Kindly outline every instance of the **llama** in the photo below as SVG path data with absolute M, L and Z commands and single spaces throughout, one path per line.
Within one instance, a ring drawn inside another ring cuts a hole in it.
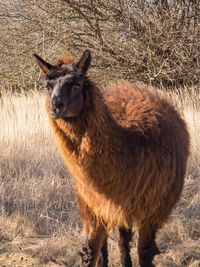
M 98 263 L 101 267 L 108 267 L 107 237 L 114 228 L 119 228 L 119 247 L 122 266 L 126 267 L 132 266 L 129 245 L 133 234 L 132 229 L 137 230 L 139 234 L 138 249 L 139 263 L 140 267 L 146 267 L 155 266 L 152 262 L 155 255 L 160 253 L 155 241 L 156 232 L 166 221 L 173 208 L 179 199 L 183 187 L 187 161 L 189 153 L 189 135 L 185 122 L 167 98 L 155 90 L 138 87 L 127 82 L 116 83 L 103 92 L 99 88 L 87 75 L 91 60 L 91 52 L 86 49 L 78 62 L 72 57 L 60 58 L 54 66 L 48 63 L 36 54 L 33 55 L 46 78 L 46 86 L 48 90 L 46 108 L 50 123 L 56 138 L 60 152 L 75 182 L 75 187 L 80 216 L 83 223 L 83 230 L 86 240 L 80 252 L 82 259 L 82 266 L 96 267 Z

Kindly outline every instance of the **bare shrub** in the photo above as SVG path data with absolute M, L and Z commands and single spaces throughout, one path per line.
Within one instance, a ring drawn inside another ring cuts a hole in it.
M 68 51 L 76 56 L 80 49 L 89 48 L 95 56 L 93 68 L 93 75 L 103 77 L 102 83 L 106 83 L 107 78 L 112 79 L 127 79 L 133 81 L 140 81 L 158 86 L 173 87 L 196 85 L 198 89 L 200 73 L 199 67 L 200 49 L 200 0 L 188 1 L 126 1 L 122 0 L 100 1 L 93 1 L 87 0 L 83 2 L 78 0 L 20 1 L 0 1 L 1 40 L 0 45 L 2 56 L 0 62 L 1 69 L 0 78 L 1 83 L 9 83 L 13 89 L 30 89 L 37 86 L 35 82 L 40 78 L 36 72 L 31 55 L 33 52 L 44 51 L 42 56 L 54 59 L 60 54 Z

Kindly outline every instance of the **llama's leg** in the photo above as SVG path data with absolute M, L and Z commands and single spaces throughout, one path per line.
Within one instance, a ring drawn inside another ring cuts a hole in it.
M 107 238 L 105 238 L 103 245 L 103 247 L 101 249 L 99 263 L 99 267 L 107 267 L 108 265 L 108 255 L 107 242 Z
M 160 253 L 155 241 L 155 237 L 157 228 L 155 227 L 153 228 L 148 226 L 144 226 L 139 229 L 139 236 L 138 249 L 139 261 L 140 267 L 153 267 L 154 265 L 152 262 L 153 259 L 155 255 Z
M 105 227 L 102 225 L 98 225 L 98 227 L 92 226 L 90 226 L 89 230 L 89 234 L 87 239 L 80 252 L 80 254 L 82 258 L 82 267 L 95 267 L 99 259 L 100 251 L 103 246 L 103 243 L 107 235 Z
M 130 254 L 130 248 L 129 244 L 131 240 L 132 236 L 132 230 L 130 229 L 128 230 L 124 228 L 119 228 L 119 237 L 118 246 L 119 246 L 121 262 L 123 267 L 132 267 L 132 264 Z

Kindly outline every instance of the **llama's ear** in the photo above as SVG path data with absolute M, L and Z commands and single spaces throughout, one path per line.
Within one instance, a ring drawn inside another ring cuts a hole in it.
M 89 50 L 85 50 L 79 61 L 76 65 L 80 70 L 81 68 L 82 73 L 84 73 L 84 75 L 87 71 L 90 65 L 91 61 L 91 52 Z
M 36 61 L 38 64 L 43 73 L 46 75 L 50 69 L 51 70 L 53 67 L 54 69 L 54 66 L 48 63 L 39 56 L 37 54 L 33 54 L 34 58 L 35 56 Z

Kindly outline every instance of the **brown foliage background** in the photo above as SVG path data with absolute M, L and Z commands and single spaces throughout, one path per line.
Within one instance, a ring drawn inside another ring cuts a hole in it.
M 169 1 L 165 0 L 157 1 L 95 0 L 88 0 L 84 1 L 76 0 L 36 0 L 23 1 L 11 0 L 9 1 L 0 1 L 0 47 L 2 54 L 0 61 L 0 79 L 2 83 L 8 83 L 12 89 L 26 89 L 37 87 L 39 76 L 34 64 L 32 53 L 36 52 L 49 60 L 53 60 L 59 55 L 69 52 L 74 55 L 86 48 L 90 48 L 94 56 L 93 65 L 93 76 L 102 78 L 104 85 L 110 80 L 127 79 L 133 81 L 140 81 L 157 86 L 174 87 L 199 85 L 200 70 L 199 66 L 200 56 L 200 0 Z

